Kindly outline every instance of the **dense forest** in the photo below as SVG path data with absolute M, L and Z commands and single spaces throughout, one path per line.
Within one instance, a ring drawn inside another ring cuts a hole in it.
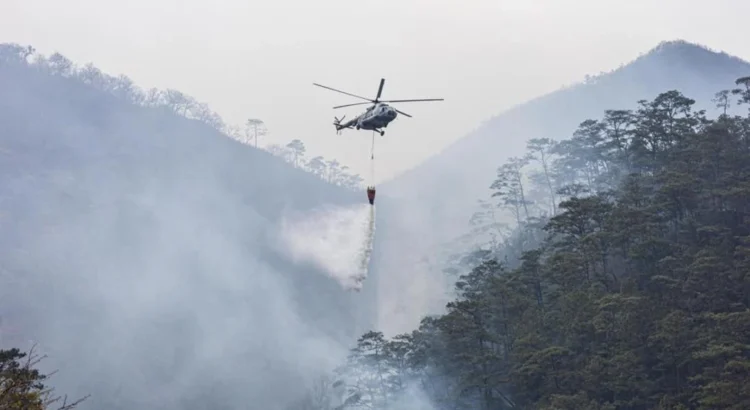
M 476 235 L 485 235 L 487 245 L 466 255 L 455 285 L 455 298 L 441 315 L 424 318 L 416 331 L 387 339 L 378 331 L 365 332 L 340 368 L 297 404 L 296 409 L 327 409 L 340 403 L 330 401 L 336 386 L 346 385 L 344 407 L 367 409 L 423 408 L 440 409 L 533 409 L 584 410 L 607 409 L 750 409 L 750 280 L 750 115 L 728 115 L 731 106 L 750 104 L 750 76 L 736 80 L 737 88 L 717 92 L 714 102 L 719 114 L 714 120 L 705 111 L 693 109 L 695 101 L 675 90 L 663 92 L 650 101 L 640 101 L 636 110 L 607 110 L 599 120 L 585 120 L 568 140 L 535 139 L 528 142 L 528 155 L 500 165 L 490 198 L 471 222 Z M 509 219 L 515 223 L 508 225 L 497 222 Z
M 463 251 L 471 238 L 462 238 L 467 232 L 466 225 L 476 210 L 478 199 L 488 199 L 488 188 L 495 178 L 497 167 L 511 156 L 525 156 L 527 140 L 538 138 L 562 139 L 572 136 L 581 121 L 588 118 L 599 118 L 605 109 L 612 108 L 636 110 L 640 99 L 650 100 L 665 90 L 677 90 L 695 100 L 694 110 L 704 109 L 711 113 L 718 113 L 712 100 L 716 91 L 724 88 L 750 73 L 750 62 L 706 46 L 680 40 L 660 42 L 657 46 L 589 81 L 563 87 L 519 103 L 483 122 L 440 152 L 393 179 L 378 185 L 384 199 L 397 198 L 396 211 L 381 220 L 391 240 L 382 242 L 378 252 L 389 255 L 379 267 L 381 276 L 398 285 L 387 291 L 387 301 L 381 305 L 382 310 L 390 307 L 387 323 L 380 329 L 390 336 L 417 327 L 422 316 L 441 312 L 451 296 L 445 293 L 451 289 L 456 278 L 446 275 L 435 275 L 447 263 L 454 264 L 449 255 Z M 733 115 L 743 108 L 734 105 L 728 111 Z M 387 202 L 380 200 L 381 216 Z M 538 162 L 533 162 L 523 169 L 527 171 Z M 409 274 L 404 274 L 403 266 L 409 266 Z M 417 292 L 415 287 L 429 290 Z
M 360 409 L 582 409 L 750 409 L 750 344 L 750 204 L 750 114 L 730 115 L 731 109 L 750 105 L 750 77 L 737 79 L 736 88 L 719 91 L 713 101 L 718 117 L 694 108 L 697 102 L 675 90 L 664 92 L 634 110 L 608 109 L 599 120 L 585 120 L 569 140 L 535 139 L 528 142 L 528 155 L 502 163 L 482 209 L 470 220 L 470 232 L 482 246 L 466 254 L 452 270 L 456 276 L 455 297 L 443 314 L 424 318 L 419 329 L 388 339 L 375 330 L 363 334 L 345 362 L 330 375 L 322 378 L 289 410 Z M 143 106 L 169 110 L 238 138 L 237 128 L 228 127 L 204 105 L 172 90 L 139 92 L 126 77 L 108 77 L 90 65 L 77 69 L 61 55 L 39 56 L 30 48 L 4 44 L 0 49 L 0 64 L 18 64 L 80 81 Z M 0 351 L 0 408 L 73 408 L 79 401 L 59 398 L 46 387 L 48 378 L 35 369 L 41 357 L 13 349 Z M 340 164 L 317 157 L 304 161 L 304 143 L 295 139 L 286 145 L 271 145 L 269 150 L 329 181 L 346 186 Z M 246 129 L 241 138 L 255 142 L 258 132 Z

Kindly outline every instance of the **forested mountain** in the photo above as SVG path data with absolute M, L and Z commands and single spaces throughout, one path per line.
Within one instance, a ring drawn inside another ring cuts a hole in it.
M 632 61 L 610 72 L 588 77 L 586 81 L 528 101 L 491 119 L 429 160 L 379 187 L 381 216 L 387 206 L 395 211 L 384 220 L 381 232 L 386 232 L 380 252 L 386 254 L 380 274 L 391 288 L 390 293 L 381 292 L 381 306 L 394 306 L 390 312 L 381 313 L 381 325 L 388 331 L 400 332 L 417 323 L 419 314 L 441 309 L 445 302 L 443 291 L 451 286 L 452 279 L 439 272 L 446 261 L 441 258 L 448 247 L 461 249 L 472 244 L 459 243 L 458 239 L 464 236 L 473 214 L 482 209 L 477 201 L 486 198 L 501 163 L 511 157 L 524 155 L 526 141 L 536 138 L 560 139 L 572 134 L 582 119 L 597 117 L 607 107 L 636 109 L 638 100 L 652 98 L 664 90 L 676 89 L 695 99 L 698 107 L 706 110 L 709 116 L 719 114 L 712 101 L 715 92 L 750 72 L 750 62 L 683 41 L 670 41 L 661 44 Z M 400 266 L 409 266 L 409 274 L 402 274 Z M 407 253 L 398 251 L 406 247 L 411 250 Z
M 381 311 L 392 322 L 371 323 L 372 281 L 359 294 L 348 294 L 311 267 L 294 265 L 277 242 L 277 225 L 288 210 L 310 209 L 322 203 L 361 203 L 361 195 L 338 185 L 356 185 L 351 179 L 333 177 L 340 165 L 319 158 L 301 162 L 302 146 L 294 141 L 273 151 L 287 161 L 226 136 L 238 134 L 205 106 L 173 90 L 140 92 L 124 77 L 107 77 L 90 65 L 79 69 L 61 55 L 45 57 L 9 44 L 0 48 L 0 271 L 3 340 L 19 345 L 31 336 L 50 357 L 41 365 L 60 371 L 49 383 L 73 398 L 93 394 L 80 408 L 234 409 L 239 408 L 330 410 L 344 398 L 348 409 L 586 409 L 709 409 L 750 407 L 747 387 L 750 327 L 749 261 L 750 88 L 748 63 L 681 42 L 665 44 L 633 63 L 593 81 L 534 100 L 494 120 L 428 164 L 393 184 L 380 187 L 376 277 L 390 292 L 378 294 L 380 307 L 396 310 L 407 304 L 407 316 Z M 428 260 L 422 267 L 412 263 L 459 233 L 473 246 L 450 267 Z M 444 313 L 426 317 L 409 330 L 414 315 L 440 305 L 441 277 L 456 283 Z M 19 357 L 7 350 L 0 355 L 0 387 L 30 376 L 7 365 Z M 338 364 L 336 372 L 307 387 L 309 377 Z M 14 405 L 26 404 L 37 396 L 13 392 Z M 379 331 L 402 328 L 404 333 L 388 339 Z
M 599 115 L 582 121 L 569 138 L 560 139 L 539 138 L 528 141 L 526 153 L 501 163 L 483 214 L 475 218 L 482 233 L 495 232 L 485 250 L 465 256 L 470 269 L 455 282 L 456 298 L 446 305 L 446 313 L 424 318 L 416 330 L 387 339 L 378 330 L 364 333 L 334 376 L 345 382 L 350 409 L 414 409 L 669 410 L 750 409 L 750 211 L 750 75 L 733 81 L 710 102 L 699 103 L 676 90 L 668 90 L 638 102 L 636 109 L 603 106 Z M 292 409 L 330 409 L 316 389 Z M 712 119 L 696 106 L 714 104 L 721 114 Z M 492 218 L 503 214 L 512 215 L 507 230 Z M 727 114 L 734 105 L 741 114 Z
M 206 106 L 175 90 L 139 90 L 126 76 L 110 77 L 90 64 L 80 68 L 60 54 L 41 56 L 29 48 L 7 44 L 0 46 L 0 306 L 0 343 L 27 350 L 31 339 L 39 344 L 38 351 L 50 355 L 41 365 L 59 371 L 50 383 L 72 397 L 93 394 L 81 408 L 165 409 L 244 408 L 252 401 L 254 408 L 274 409 L 303 387 L 303 380 L 336 359 L 372 320 L 367 292 L 351 295 L 313 267 L 293 263 L 276 240 L 280 221 L 288 211 L 310 209 L 323 204 L 362 203 L 364 194 L 336 186 L 330 172 L 321 177 L 289 164 L 273 155 L 228 137 L 233 132 Z

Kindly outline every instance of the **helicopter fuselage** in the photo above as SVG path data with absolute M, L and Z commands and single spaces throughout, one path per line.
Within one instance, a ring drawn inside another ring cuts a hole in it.
M 386 104 L 379 103 L 375 105 L 358 117 L 356 125 L 357 129 L 374 130 L 385 127 L 397 117 L 397 113 L 395 109 Z

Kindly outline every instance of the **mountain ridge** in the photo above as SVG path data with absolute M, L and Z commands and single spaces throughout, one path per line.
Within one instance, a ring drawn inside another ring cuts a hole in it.
M 382 289 L 380 306 L 393 306 L 390 312 L 381 313 L 380 323 L 387 333 L 396 333 L 416 327 L 422 315 L 442 311 L 447 299 L 443 292 L 452 287 L 453 278 L 439 274 L 443 267 L 444 247 L 469 231 L 470 217 L 478 210 L 477 201 L 489 199 L 497 168 L 510 157 L 524 154 L 527 141 L 533 138 L 549 138 L 557 140 L 570 137 L 580 123 L 588 119 L 599 119 L 605 109 L 635 109 L 639 100 L 652 100 L 660 93 L 675 89 L 698 102 L 695 108 L 712 109 L 706 103 L 720 90 L 733 88 L 735 80 L 750 73 L 750 62 L 682 40 L 664 41 L 629 63 L 601 75 L 589 77 L 589 81 L 562 88 L 519 104 L 497 115 L 417 166 L 380 186 L 381 193 L 380 204 L 395 210 L 385 221 L 390 239 L 383 244 L 382 254 L 391 256 L 378 272 L 395 290 L 388 296 Z M 399 276 L 396 272 L 404 266 L 412 268 L 408 276 Z M 411 249 L 412 255 L 398 254 L 404 248 Z M 418 299 L 411 294 L 421 287 Z
M 49 354 L 48 365 L 59 370 L 55 387 L 73 396 L 92 394 L 93 407 L 201 408 L 200 401 L 233 408 L 252 402 L 267 408 L 290 399 L 296 391 L 286 384 L 327 367 L 373 321 L 367 287 L 355 297 L 313 265 L 298 263 L 278 245 L 280 224 L 287 211 L 304 211 L 325 204 L 362 204 L 362 196 L 329 183 L 270 154 L 221 134 L 218 119 L 199 105 L 194 105 L 202 120 L 177 115 L 190 101 L 173 89 L 160 94 L 132 92 L 126 77 L 106 77 L 91 65 L 73 70 L 64 58 L 36 58 L 23 47 L 0 47 L 0 198 L 0 313 L 4 323 L 21 329 L 20 349 L 31 339 L 40 342 L 40 351 Z M 166 102 L 159 106 L 139 106 L 134 100 L 156 96 Z M 212 382 L 206 385 L 203 369 L 211 369 Z M 120 393 L 126 398 L 114 407 Z M 246 372 L 256 366 L 264 372 Z
M 708 46 L 681 39 L 673 40 L 664 40 L 631 60 L 608 71 L 593 75 L 585 75 L 583 80 L 568 85 L 564 85 L 554 90 L 519 103 L 480 122 L 470 131 L 435 154 L 418 164 L 382 183 L 383 190 L 390 188 L 399 180 L 446 152 L 451 150 L 460 145 L 464 140 L 484 131 L 502 118 L 535 105 L 569 92 L 597 84 L 598 80 L 608 77 L 627 74 L 627 70 L 640 65 L 650 59 L 658 58 L 667 60 L 666 62 L 671 64 L 685 58 L 686 53 L 691 57 L 695 57 L 695 51 L 702 56 L 718 57 L 727 62 L 750 66 L 750 60 L 745 60 L 739 57 Z M 628 100 L 625 104 L 632 105 L 632 101 Z

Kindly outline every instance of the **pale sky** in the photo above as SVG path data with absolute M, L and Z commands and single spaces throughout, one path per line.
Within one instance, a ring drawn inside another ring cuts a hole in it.
M 0 0 L 0 41 L 31 45 L 44 54 L 58 51 L 81 65 L 91 62 L 110 75 L 126 74 L 141 87 L 176 88 L 208 104 L 229 123 L 240 124 L 249 116 L 264 120 L 271 131 L 265 142 L 281 144 L 298 137 L 306 143 L 309 154 L 338 159 L 365 177 L 369 177 L 370 132 L 348 130 L 337 136 L 331 123 L 334 115 L 352 117 L 362 111 L 362 106 L 333 110 L 332 106 L 359 101 L 312 85 L 313 81 L 374 99 L 381 76 L 386 79 L 382 99 L 445 98 L 444 102 L 403 103 L 394 105 L 414 118 L 398 117 L 376 142 L 376 182 L 412 167 L 477 127 L 479 123 L 511 106 L 599 72 L 610 70 L 655 46 L 660 41 L 681 38 L 750 59 L 749 0 L 737 0 L 317 0 Z

